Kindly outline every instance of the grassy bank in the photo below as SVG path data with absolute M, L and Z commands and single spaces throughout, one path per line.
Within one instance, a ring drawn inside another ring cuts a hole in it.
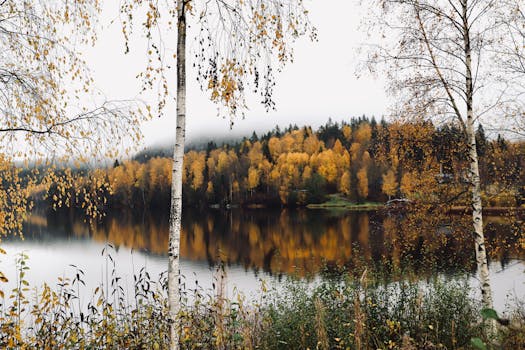
M 353 210 L 373 210 L 381 208 L 384 206 L 384 203 L 374 202 L 368 202 L 358 203 L 350 201 L 338 194 L 328 195 L 329 199 L 325 202 L 317 204 L 308 204 L 306 208 L 313 209 L 330 209 Z
M 181 341 L 183 349 L 446 349 L 469 349 L 472 337 L 480 337 L 486 341 L 478 302 L 470 297 L 466 281 L 435 279 L 423 282 L 405 281 L 385 284 L 372 277 L 353 278 L 344 274 L 334 278 L 325 278 L 314 286 L 298 280 L 290 279 L 277 289 L 262 285 L 260 297 L 257 301 L 247 301 L 240 293 L 227 300 L 212 290 L 204 290 L 198 287 L 183 289 L 182 311 L 179 316 L 181 321 Z M 30 287 L 23 279 L 27 267 L 21 258 L 19 265 L 18 287 L 7 297 L 10 301 L 0 308 L 0 348 L 8 349 L 166 349 L 168 339 L 168 318 L 164 275 L 157 281 L 152 281 L 143 269 L 136 277 L 133 297 L 126 296 L 117 276 L 111 275 L 108 284 L 95 289 L 87 306 L 79 301 L 79 293 L 82 286 L 82 273 L 80 269 L 72 279 L 61 279 L 55 289 L 45 285 L 37 290 Z M 525 347 L 525 335 L 523 331 L 507 331 L 502 329 L 496 339 L 506 350 Z M 518 319 L 523 320 L 524 314 L 514 314 Z

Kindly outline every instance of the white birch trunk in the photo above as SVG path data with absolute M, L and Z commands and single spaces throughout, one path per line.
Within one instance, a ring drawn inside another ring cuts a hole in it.
M 472 64 L 471 51 L 471 47 L 467 8 L 467 0 L 463 4 L 463 14 L 465 59 L 466 69 L 466 98 L 467 110 L 466 133 L 468 144 L 468 153 L 470 164 L 471 197 L 473 229 L 477 267 L 481 286 L 482 301 L 484 308 L 493 308 L 492 296 L 486 250 L 483 228 L 482 207 L 480 181 L 479 169 L 474 124 L 473 99 Z
M 469 140 L 470 175 L 472 195 L 472 210 L 473 230 L 476 254 L 476 259 L 479 278 L 481 285 L 482 300 L 484 308 L 493 308 L 492 293 L 491 289 L 489 272 L 483 228 L 481 193 L 478 160 L 475 135 L 474 131 L 473 118 L 469 117 L 467 121 L 467 133 Z
M 182 178 L 185 136 L 186 100 L 186 62 L 185 58 L 186 44 L 186 29 L 185 0 L 179 0 L 177 5 L 178 17 L 177 50 L 177 81 L 176 134 L 173 159 L 171 199 L 169 226 L 168 270 L 168 299 L 170 330 L 170 350 L 179 350 L 179 336 L 180 332 L 179 315 L 181 306 L 180 289 L 180 268 L 179 264 L 182 206 Z

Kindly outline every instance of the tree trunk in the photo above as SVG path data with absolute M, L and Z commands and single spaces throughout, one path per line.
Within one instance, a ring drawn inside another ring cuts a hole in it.
M 483 306 L 487 308 L 493 308 L 492 294 L 491 289 L 489 272 L 483 228 L 482 209 L 480 181 L 478 159 L 476 148 L 476 143 L 473 122 L 473 117 L 467 119 L 467 135 L 469 139 L 470 178 L 471 182 L 472 198 L 472 209 L 473 229 L 475 245 L 477 267 L 480 280 Z
M 168 299 L 170 330 L 170 350 L 179 350 L 179 335 L 180 331 L 179 316 L 181 306 L 180 289 L 180 271 L 179 262 L 182 207 L 182 177 L 185 139 L 186 97 L 186 62 L 185 58 L 186 44 L 186 29 L 185 0 L 180 0 L 177 5 L 178 17 L 177 48 L 177 80 L 176 135 L 173 158 L 171 200 L 169 230 L 168 271 Z
M 469 31 L 467 4 L 465 0 L 463 7 L 464 40 L 466 73 L 466 99 L 467 111 L 466 134 L 468 142 L 468 149 L 470 164 L 470 175 L 472 198 L 472 211 L 473 229 L 477 267 L 481 286 L 482 300 L 484 308 L 493 308 L 492 296 L 484 235 L 483 230 L 482 207 L 480 181 L 478 158 L 476 143 L 474 123 L 473 100 L 472 64 L 471 53 L 471 45 Z

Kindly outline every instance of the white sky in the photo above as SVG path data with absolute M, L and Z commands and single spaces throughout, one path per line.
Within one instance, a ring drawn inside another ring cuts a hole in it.
M 357 79 L 355 75 L 355 68 L 358 61 L 356 49 L 366 38 L 358 29 L 361 14 L 355 0 L 307 0 L 306 5 L 310 12 L 311 20 L 318 30 L 319 42 L 310 42 L 306 37 L 296 43 L 294 63 L 287 66 L 277 78 L 277 85 L 274 91 L 274 97 L 278 110 L 267 113 L 257 101 L 252 101 L 244 120 L 237 120 L 231 131 L 228 118 L 224 119 L 218 116 L 216 106 L 208 100 L 208 94 L 200 90 L 191 71 L 191 61 L 188 65 L 187 129 L 188 141 L 194 141 L 212 136 L 229 137 L 240 135 L 250 135 L 253 130 L 266 131 L 277 125 L 286 126 L 290 124 L 318 126 L 325 123 L 329 117 L 336 121 L 362 115 L 381 117 L 385 114 L 387 101 L 382 83 L 367 76 Z M 120 23 L 118 19 L 118 1 L 106 1 L 101 23 L 102 27 L 96 46 L 86 50 L 85 57 L 92 70 L 96 85 L 108 99 L 128 99 L 139 97 L 140 84 L 135 77 L 141 70 L 145 61 L 145 51 L 140 41 L 133 44 L 131 54 L 125 55 Z M 173 141 L 175 132 L 175 112 L 171 105 L 165 116 L 143 124 L 146 146 Z M 152 105 L 157 102 L 151 99 Z

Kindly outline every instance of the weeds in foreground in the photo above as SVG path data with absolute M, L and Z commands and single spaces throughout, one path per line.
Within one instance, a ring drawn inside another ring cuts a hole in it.
M 268 289 L 262 282 L 259 300 L 248 300 L 240 293 L 235 293 L 229 300 L 223 295 L 221 286 L 226 278 L 224 270 L 219 268 L 215 276 L 214 290 L 205 290 L 197 285 L 189 289 L 182 280 L 181 345 L 183 349 L 447 349 L 472 349 L 471 338 L 478 338 L 485 344 L 496 343 L 502 348 L 525 348 L 524 328 L 502 328 L 496 342 L 483 336 L 483 321 L 479 314 L 480 304 L 470 297 L 466 279 L 445 280 L 437 278 L 426 281 L 400 281 L 386 284 L 379 278 L 363 274 L 360 279 L 343 274 L 336 278 L 325 278 L 314 284 L 299 280 L 289 279 L 284 284 Z M 29 267 L 26 254 L 17 258 L 16 288 L 3 298 L 0 310 L 0 349 L 166 349 L 168 342 L 168 317 L 166 297 L 166 278 L 164 274 L 154 281 L 144 268 L 134 276 L 133 295 L 127 295 L 119 277 L 115 275 L 115 266 L 109 250 L 103 252 L 108 262 L 107 277 L 102 285 L 94 290 L 86 307 L 80 301 L 80 294 L 85 295 L 82 269 L 74 266 L 75 274 L 70 278 L 60 278 L 55 288 L 45 284 L 38 289 L 31 287 L 26 278 Z M 511 319 L 513 325 L 523 325 L 524 311 L 518 307 Z

